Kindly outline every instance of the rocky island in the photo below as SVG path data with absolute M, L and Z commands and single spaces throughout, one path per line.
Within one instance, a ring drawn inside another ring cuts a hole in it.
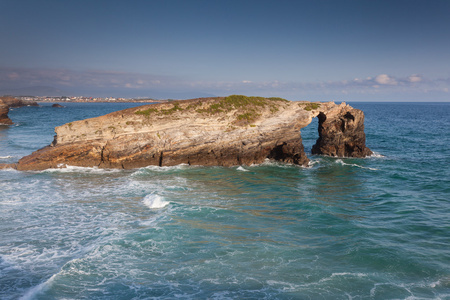
M 39 106 L 39 104 L 37 102 L 28 100 L 22 100 L 14 97 L 8 96 L 2 96 L 0 99 L 1 100 L 9 107 L 15 108 L 27 106 Z
M 16 108 L 26 106 L 39 106 L 37 102 L 31 101 L 26 101 L 22 100 L 9 96 L 3 96 L 1 97 L 0 98 L 0 125 L 10 125 L 14 124 L 10 118 L 8 116 L 10 106 L 11 107 Z
M 372 153 L 365 145 L 364 116 L 362 112 L 345 104 L 309 102 L 293 102 L 278 98 L 249 97 L 238 95 L 226 97 L 204 98 L 140 106 L 119 111 L 95 118 L 71 122 L 55 128 L 56 135 L 52 144 L 24 157 L 16 164 L 2 166 L 15 168 L 19 170 L 38 170 L 61 167 L 65 165 L 88 167 L 132 169 L 151 165 L 162 166 L 171 166 L 181 164 L 212 166 L 225 166 L 258 164 L 267 159 L 306 166 L 309 161 L 304 151 L 301 138 L 300 129 L 311 123 L 313 117 L 319 116 L 319 138 L 314 148 L 315 153 L 334 156 L 363 157 Z
M 11 125 L 13 124 L 12 120 L 8 117 L 9 110 L 9 106 L 5 103 L 4 103 L 2 99 L 0 97 L 0 125 Z

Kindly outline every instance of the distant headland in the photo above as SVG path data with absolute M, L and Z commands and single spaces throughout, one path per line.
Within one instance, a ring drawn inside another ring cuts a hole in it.
M 165 102 L 174 101 L 174 99 L 155 99 L 147 97 L 128 98 L 116 97 L 98 97 L 76 96 L 13 96 L 3 96 L 5 97 L 19 99 L 17 100 L 28 102 L 47 102 L 54 103 L 52 102 L 65 103 L 71 103 L 69 102 L 82 103 L 100 102 L 102 103 L 109 102 L 113 103 L 116 102 L 120 102 L 124 103 L 128 102 L 135 103 L 161 103 Z

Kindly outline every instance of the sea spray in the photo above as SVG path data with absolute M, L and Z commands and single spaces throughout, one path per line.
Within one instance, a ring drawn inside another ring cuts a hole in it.
M 235 170 L 246 172 L 250 171 L 246 169 L 241 166 L 240 166 Z
M 156 209 L 163 208 L 169 204 L 171 202 L 165 201 L 164 201 L 162 197 L 156 194 L 154 194 L 153 193 L 145 196 L 142 201 L 143 201 L 144 205 L 151 209 Z

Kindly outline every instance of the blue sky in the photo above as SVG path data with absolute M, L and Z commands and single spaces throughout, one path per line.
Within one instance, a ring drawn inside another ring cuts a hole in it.
M 51 86 L 75 95 L 171 98 L 189 98 L 198 96 L 239 94 L 284 97 L 291 100 L 338 101 L 450 101 L 450 0 L 412 0 L 368 1 L 364 0 L 254 1 L 239 0 L 205 1 L 190 0 L 124 1 L 0 0 L 0 36 L 2 43 L 0 50 L 0 89 L 36 86 Z

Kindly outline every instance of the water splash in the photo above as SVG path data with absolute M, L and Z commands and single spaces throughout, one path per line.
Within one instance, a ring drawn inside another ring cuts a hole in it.
M 241 166 L 240 166 L 235 170 L 246 172 L 250 171 L 246 169 Z
M 171 203 L 167 201 L 164 201 L 162 197 L 156 194 L 154 194 L 152 193 L 145 196 L 142 201 L 148 208 L 153 209 L 163 208 L 169 204 Z

